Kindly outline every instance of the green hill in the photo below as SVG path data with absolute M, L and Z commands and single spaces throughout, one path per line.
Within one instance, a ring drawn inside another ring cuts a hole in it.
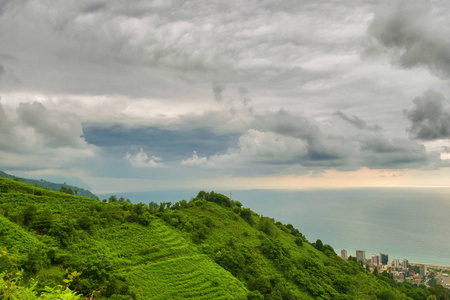
M 12 180 L 0 178 L 0 246 L 7 247 L 7 253 L 17 253 L 13 259 L 7 259 L 7 255 L 0 256 L 0 269 L 4 271 L 12 270 L 16 258 L 18 268 L 24 271 L 22 284 L 34 289 L 37 293 L 58 285 L 65 286 L 86 296 L 95 292 L 95 299 L 337 299 L 426 299 L 430 294 L 438 294 L 438 290 L 397 283 L 386 273 L 373 275 L 355 261 L 344 261 L 337 256 L 331 247 L 319 241 L 310 244 L 297 229 L 257 214 L 221 194 L 201 192 L 189 201 L 137 204 L 111 197 L 109 202 L 51 191 Z M 82 274 L 71 278 L 69 274 L 76 270 Z M 31 278 L 37 281 L 36 287 L 32 285 Z
M 66 184 L 64 183 L 62 184 L 50 182 L 42 179 L 38 180 L 17 177 L 6 173 L 0 170 L 0 177 L 3 178 L 10 179 L 26 183 L 46 189 L 57 191 L 61 190 L 71 194 L 75 194 L 79 196 L 91 198 L 98 199 L 98 197 L 88 190 L 71 185 Z

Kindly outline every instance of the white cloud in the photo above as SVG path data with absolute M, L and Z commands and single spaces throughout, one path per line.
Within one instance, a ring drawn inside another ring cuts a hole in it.
M 159 157 L 153 156 L 149 157 L 147 153 L 146 154 L 142 148 L 141 147 L 140 151 L 133 155 L 127 152 L 125 158 L 129 163 L 132 166 L 138 168 L 154 168 L 161 167 L 164 165 L 159 161 L 163 160 Z
M 184 160 L 181 161 L 181 165 L 192 166 L 206 166 L 209 164 L 208 159 L 207 157 L 200 157 L 198 156 L 196 151 L 194 149 L 193 154 L 193 156 Z
M 239 138 L 238 147 L 231 148 L 224 154 L 217 154 L 209 158 L 210 162 L 217 166 L 231 168 L 236 168 L 247 167 L 252 164 L 257 168 L 264 166 L 270 168 L 274 168 L 278 165 L 294 164 L 299 163 L 299 159 L 307 153 L 307 144 L 303 140 L 278 134 L 273 132 L 264 132 L 253 129 L 250 129 Z

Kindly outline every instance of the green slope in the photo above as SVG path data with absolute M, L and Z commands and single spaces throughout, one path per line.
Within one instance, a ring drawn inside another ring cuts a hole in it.
M 72 191 L 74 193 L 79 196 L 91 198 L 98 199 L 98 197 L 88 190 L 71 185 L 66 184 L 62 184 L 50 182 L 42 179 L 40 180 L 22 178 L 10 175 L 0 170 L 0 177 L 4 178 L 9 179 L 15 180 L 46 189 L 56 191 L 60 191 L 61 188 Z
M 241 207 L 240 203 L 219 194 L 201 192 L 194 200 L 171 203 L 132 204 L 126 201 L 111 203 L 55 192 L 12 180 L 0 178 L 0 247 L 7 246 L 10 253 L 19 251 L 18 266 L 24 269 L 26 277 L 37 279 L 36 291 L 63 283 L 66 268 L 70 271 L 76 270 L 83 273 L 69 282 L 71 288 L 86 295 L 97 290 L 95 299 L 338 299 L 426 299 L 434 290 L 394 282 L 388 274 L 372 275 L 355 262 L 340 260 L 331 247 L 320 242 L 309 243 L 299 231 L 290 225 L 285 225 Z M 2 257 L 0 267 L 6 270 L 11 265 Z

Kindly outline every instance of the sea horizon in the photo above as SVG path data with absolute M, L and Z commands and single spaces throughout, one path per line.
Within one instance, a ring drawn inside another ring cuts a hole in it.
M 331 245 L 339 256 L 341 249 L 346 249 L 349 255 L 355 256 L 355 250 L 366 250 L 366 259 L 374 254 L 385 253 L 389 254 L 389 260 L 406 258 L 412 263 L 423 263 L 429 265 L 450 266 L 450 233 L 444 230 L 449 227 L 450 221 L 447 217 L 450 213 L 450 188 L 357 188 L 356 189 L 272 190 L 248 190 L 216 191 L 231 197 L 257 213 L 287 224 L 291 224 L 302 232 L 311 243 L 320 238 L 323 243 Z M 174 203 L 183 199 L 187 200 L 197 195 L 198 190 L 160 190 L 155 191 L 128 193 L 115 193 L 117 197 L 129 198 L 133 203 L 165 202 L 170 201 Z M 108 198 L 109 194 L 98 194 L 101 199 Z

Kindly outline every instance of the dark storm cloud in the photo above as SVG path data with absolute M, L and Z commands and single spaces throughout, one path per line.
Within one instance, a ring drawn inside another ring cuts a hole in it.
M 249 92 L 246 88 L 241 86 L 240 88 L 239 86 L 239 91 L 240 99 L 244 106 L 247 106 L 251 104 L 251 99 L 248 94 Z
M 46 145 L 50 147 L 64 147 L 83 148 L 85 144 L 82 138 L 83 132 L 79 121 L 76 115 L 69 113 L 53 113 L 47 110 L 45 106 L 39 102 L 35 102 L 31 103 L 20 103 L 17 109 L 17 113 L 21 121 L 25 123 L 29 127 L 33 128 L 34 131 L 41 136 Z
M 235 133 L 215 133 L 206 127 L 198 128 L 175 129 L 171 130 L 156 127 L 132 128 L 122 125 L 115 125 L 111 127 L 98 127 L 92 126 L 84 127 L 84 135 L 88 143 L 113 151 L 118 151 L 120 156 L 124 152 L 131 148 L 143 148 L 155 155 L 162 158 L 166 161 L 179 160 L 191 155 L 193 150 L 197 150 L 201 155 L 211 155 L 223 152 L 229 147 L 237 142 L 239 134 Z
M 221 1 L 149 1 L 133 0 L 127 6 L 121 1 L 95 1 L 73 0 L 51 3 L 37 0 L 20 3 L 16 9 L 6 12 L 0 20 L 0 36 L 8 36 L 8 40 L 0 47 L 0 51 L 15 54 L 20 60 L 27 59 L 28 64 L 16 69 L 28 88 L 53 93 L 94 94 L 117 94 L 135 97 L 150 97 L 165 95 L 174 102 L 190 94 L 194 99 L 208 88 L 209 82 L 216 81 L 223 85 L 238 82 L 254 91 L 274 87 L 287 94 L 288 88 L 298 88 L 306 82 L 332 76 L 333 71 L 315 71 L 301 66 L 311 58 L 329 53 L 330 48 L 336 50 L 335 43 L 340 44 L 348 38 L 346 34 L 338 35 L 327 31 L 333 19 L 342 20 L 338 12 L 347 10 L 344 4 L 318 4 L 314 1 L 302 1 L 301 5 L 289 1 L 278 1 L 274 3 L 255 1 L 245 2 L 233 1 L 226 4 Z M 320 31 L 320 37 L 311 34 L 309 24 Z M 214 98 L 220 101 L 220 92 L 216 89 Z
M 0 80 L 1 80 L 6 71 L 3 65 L 0 64 Z
M 94 1 L 87 3 L 88 4 L 82 6 L 81 11 L 83 13 L 88 14 L 97 13 L 102 11 L 107 10 L 107 3 L 103 1 Z
M 377 125 L 370 126 L 363 120 L 354 115 L 350 117 L 350 116 L 347 115 L 340 111 L 337 111 L 333 114 L 335 115 L 346 121 L 350 124 L 354 126 L 356 128 L 362 130 L 376 131 L 380 131 L 381 127 Z
M 410 126 L 408 130 L 413 138 L 424 140 L 433 140 L 450 138 L 450 109 L 446 104 L 446 100 L 442 94 L 433 90 L 429 90 L 419 97 L 417 97 L 413 100 L 414 106 L 412 109 L 404 110 L 405 117 L 410 121 Z
M 304 142 L 307 150 L 299 157 L 297 162 L 305 166 L 323 166 L 321 167 L 330 166 L 334 167 L 344 165 L 351 150 L 348 143 L 341 143 L 340 138 L 324 133 L 317 122 L 299 114 L 293 114 L 285 110 L 280 110 L 276 113 L 257 116 L 254 124 L 255 128 L 260 128 L 264 130 L 276 133 L 280 135 L 297 139 Z M 284 155 L 280 152 L 280 156 Z
M 253 133 L 253 139 L 246 138 L 244 146 L 241 140 L 239 150 L 244 153 L 251 148 L 250 143 L 266 148 L 274 147 L 272 158 L 272 164 L 297 164 L 302 167 L 311 168 L 318 170 L 332 167 L 341 170 L 353 170 L 363 167 L 375 169 L 384 168 L 394 169 L 401 168 L 407 168 L 438 167 L 440 158 L 433 154 L 428 154 L 423 145 L 405 138 L 391 138 L 382 133 L 378 126 L 368 126 L 366 122 L 354 116 L 350 118 L 341 112 L 338 116 L 360 129 L 358 134 L 345 134 L 335 133 L 325 130 L 322 125 L 313 119 L 304 116 L 300 114 L 294 114 L 285 110 L 281 110 L 276 113 L 255 116 L 255 120 L 251 127 L 259 130 L 258 136 Z M 264 142 L 264 138 L 270 137 L 274 139 L 279 139 L 279 144 L 269 144 Z M 304 145 L 303 147 L 297 146 L 298 154 L 285 150 L 294 148 L 294 145 Z M 253 151 L 255 156 L 262 154 L 267 155 L 267 152 L 261 152 Z M 271 132 L 279 135 L 282 137 L 270 136 Z M 280 137 L 294 138 L 292 140 L 284 140 Z
M 9 119 L 3 108 L 3 107 L 0 101 L 0 144 L 1 148 L 7 150 L 14 149 L 17 145 L 17 141 L 14 136 L 14 125 Z M 0 100 L 1 102 L 1 97 Z
M 10 0 L 0 0 L 0 17 L 3 14 L 6 9 L 9 2 L 13 2 Z
M 450 43 L 447 38 L 450 34 L 450 30 L 446 21 L 446 15 L 440 16 L 432 16 L 433 13 L 438 13 L 439 9 L 434 10 L 430 3 L 425 1 L 398 1 L 385 6 L 378 11 L 368 29 L 369 39 L 367 53 L 370 54 L 388 52 L 395 63 L 404 68 L 411 68 L 421 66 L 428 67 L 431 72 L 439 77 L 446 78 L 450 77 Z
M 8 104 L 4 102 L 5 104 L 0 103 L 0 165 L 4 168 L 9 168 L 21 170 L 29 170 L 45 168 L 59 168 L 63 166 L 70 167 L 74 163 L 79 166 L 85 159 L 93 157 L 96 149 L 92 145 L 88 145 L 82 137 L 81 124 L 73 114 L 65 113 L 61 114 L 52 110 L 49 110 L 39 102 L 29 103 L 20 103 L 16 110 L 17 116 Z
M 214 100 L 219 103 L 223 102 L 223 97 L 222 93 L 224 92 L 224 87 L 219 83 L 215 82 L 214 84 L 213 82 L 213 88 Z
M 14 56 L 10 54 L 4 53 L 0 53 L 0 60 L 7 61 L 17 61 L 17 58 Z
M 397 138 L 391 139 L 384 136 L 374 135 L 365 137 L 360 143 L 361 157 L 367 167 L 372 168 L 384 168 L 389 169 L 404 168 L 435 168 L 439 166 L 439 153 L 427 153 L 425 147 L 422 145 L 410 140 Z
M 15 85 L 16 86 L 18 86 L 22 84 L 22 82 L 16 75 L 13 69 L 6 66 L 2 64 L 0 64 L 0 83 L 5 84 L 11 83 Z M 1 62 L 2 58 L 0 55 L 0 60 Z M 6 60 L 8 59 L 4 59 L 2 60 Z

